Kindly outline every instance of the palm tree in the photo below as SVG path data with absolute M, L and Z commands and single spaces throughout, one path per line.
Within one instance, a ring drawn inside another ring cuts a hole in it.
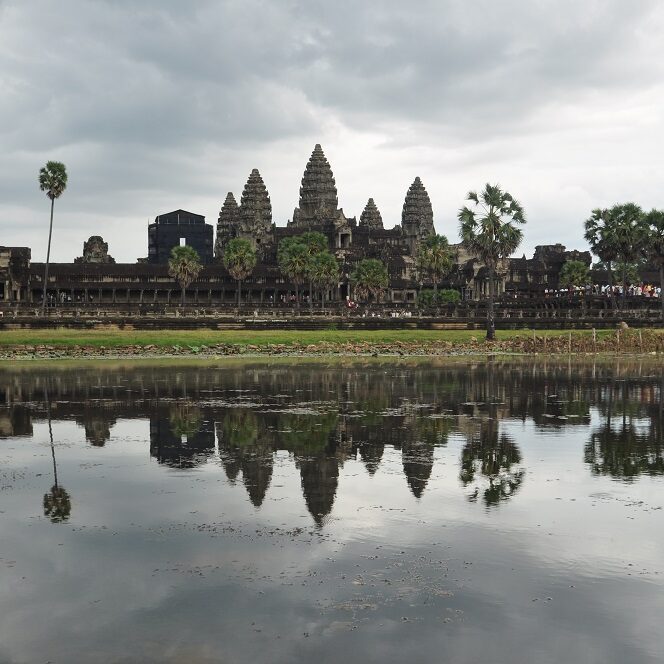
M 434 234 L 428 237 L 420 247 L 417 258 L 418 268 L 422 271 L 428 273 L 431 277 L 433 282 L 434 298 L 434 302 L 438 304 L 438 285 L 441 279 L 449 273 L 453 265 L 453 256 L 447 238 L 443 235 Z
M 309 280 L 309 298 L 310 312 L 313 313 L 313 286 L 314 282 L 313 273 L 313 259 L 322 252 L 327 251 L 328 247 L 328 241 L 325 235 L 319 232 L 313 231 L 302 233 L 298 239 L 306 246 L 310 259 L 307 272 L 307 276 Z
M 43 287 L 42 315 L 45 314 L 47 295 L 47 288 L 52 232 L 53 225 L 54 203 L 55 199 L 59 198 L 65 190 L 67 185 L 67 174 L 65 165 L 63 163 L 54 161 L 48 161 L 45 167 L 41 168 L 39 174 L 39 182 L 40 190 L 45 192 L 51 202 L 49 232 L 47 250 L 47 255 L 45 265 Z
M 664 322 L 664 211 L 654 209 L 645 215 L 644 224 L 648 239 L 644 250 L 645 256 L 657 266 L 659 270 L 660 284 L 660 298 L 662 309 L 662 319 Z
M 508 258 L 518 248 L 524 233 L 516 226 L 526 224 L 524 209 L 508 192 L 503 192 L 498 185 L 486 184 L 484 189 L 479 195 L 474 191 L 469 192 L 467 199 L 475 204 L 475 211 L 465 205 L 458 213 L 462 243 L 471 254 L 477 256 L 487 267 L 489 274 L 489 294 L 487 312 L 487 340 L 493 340 L 495 336 L 494 306 L 496 269 L 500 260 Z
M 381 292 L 387 287 L 389 280 L 387 268 L 382 262 L 376 259 L 365 259 L 360 261 L 356 268 L 351 275 L 351 281 L 354 285 L 354 289 L 357 296 L 361 299 L 367 298 L 369 295 L 373 295 L 376 301 L 380 301 Z
M 255 249 L 249 240 L 242 238 L 234 238 L 228 242 L 224 250 L 223 257 L 223 264 L 231 276 L 237 280 L 238 284 L 238 315 L 241 304 L 241 291 L 242 281 L 246 279 L 253 271 L 257 262 L 257 257 Z
M 203 267 L 198 254 L 190 245 L 172 247 L 168 269 L 169 275 L 177 280 L 181 288 L 181 306 L 184 306 L 186 289 L 198 276 Z
M 281 271 L 295 285 L 296 297 L 296 308 L 299 309 L 299 286 L 308 278 L 310 266 L 310 252 L 307 246 L 297 237 L 285 238 L 280 242 L 278 250 L 278 264 Z
M 623 305 L 627 294 L 627 266 L 634 263 L 641 253 L 646 241 L 646 235 L 643 210 L 633 202 L 614 206 L 609 212 L 613 223 L 613 233 L 618 257 L 622 265 L 622 284 L 623 290 L 622 295 Z
M 322 292 L 322 306 L 325 307 L 325 291 L 330 288 L 338 284 L 340 276 L 340 269 L 339 264 L 334 255 L 327 251 L 323 251 L 312 258 L 310 266 L 310 276 L 314 284 L 321 288 Z

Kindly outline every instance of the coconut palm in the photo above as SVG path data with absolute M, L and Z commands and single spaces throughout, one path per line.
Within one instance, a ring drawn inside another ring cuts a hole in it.
M 465 205 L 459 212 L 460 233 L 464 247 L 486 265 L 489 275 L 489 294 L 487 312 L 487 340 L 493 340 L 495 336 L 494 303 L 496 270 L 501 259 L 507 259 L 518 247 L 521 242 L 523 234 L 518 226 L 526 223 L 524 208 L 507 192 L 502 191 L 498 185 L 486 184 L 484 190 L 478 193 L 470 191 L 466 199 L 474 204 L 474 210 Z
M 356 294 L 360 299 L 364 299 L 371 295 L 379 302 L 382 291 L 387 287 L 389 281 L 387 268 L 382 262 L 376 259 L 363 259 L 356 267 L 351 276 L 351 281 L 354 285 L 354 289 Z
M 299 308 L 299 286 L 306 281 L 309 275 L 310 263 L 311 256 L 309 248 L 301 241 L 299 237 L 292 237 L 290 238 L 285 238 L 280 242 L 278 250 L 278 264 L 281 271 L 295 286 L 296 296 L 296 308 Z
M 325 294 L 326 290 L 338 284 L 340 276 L 340 269 L 339 264 L 334 255 L 327 251 L 323 251 L 312 258 L 310 266 L 310 275 L 312 282 L 322 290 L 322 304 L 324 309 L 325 303 Z
M 451 271 L 453 264 L 453 255 L 448 242 L 447 238 L 443 235 L 434 234 L 426 238 L 420 247 L 418 252 L 417 261 L 418 269 L 423 272 L 429 274 L 433 282 L 434 297 L 434 301 L 438 303 L 438 285 L 441 279 L 447 275 Z
M 224 250 L 223 257 L 223 264 L 231 276 L 237 280 L 238 284 L 238 314 L 241 303 L 241 289 L 242 283 L 253 271 L 257 262 L 257 257 L 256 252 L 249 240 L 242 238 L 234 238 L 228 242 Z
M 168 266 L 169 275 L 177 280 L 181 288 L 181 306 L 184 306 L 186 288 L 196 279 L 202 269 L 202 265 L 198 253 L 190 246 L 186 245 L 184 246 L 176 246 L 171 251 Z
M 67 185 L 67 174 L 65 165 L 63 163 L 54 161 L 48 161 L 45 167 L 42 167 L 39 172 L 39 182 L 40 190 L 45 192 L 51 202 L 49 231 L 42 294 L 42 315 L 45 314 L 50 256 L 54 209 L 54 203 L 55 199 L 59 198 L 65 190 Z
M 647 236 L 647 242 L 644 248 L 644 253 L 647 259 L 653 263 L 658 267 L 660 280 L 660 297 L 662 309 L 662 320 L 664 320 L 664 211 L 654 209 L 645 215 L 644 221 L 645 229 Z

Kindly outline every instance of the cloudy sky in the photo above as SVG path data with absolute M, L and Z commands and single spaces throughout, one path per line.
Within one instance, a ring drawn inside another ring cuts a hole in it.
M 48 201 L 37 185 L 37 170 L 50 158 L 67 163 L 70 187 L 56 204 L 53 259 L 67 262 L 81 253 L 83 240 L 93 234 L 103 234 L 115 259 L 128 262 L 147 254 L 147 221 L 159 214 L 179 207 L 203 214 L 214 223 L 227 190 L 239 195 L 252 167 L 260 169 L 272 198 L 275 222 L 281 225 L 291 218 L 304 166 L 316 142 L 321 142 L 335 174 L 341 206 L 348 216 L 359 216 L 368 197 L 374 196 L 387 227 L 399 222 L 404 193 L 418 174 L 431 195 L 437 230 L 458 241 L 456 215 L 467 191 L 490 181 L 499 183 L 522 202 L 529 217 L 523 248 L 528 253 L 537 244 L 558 242 L 583 248 L 582 223 L 593 207 L 632 200 L 647 208 L 664 206 L 664 3 L 658 0 L 365 0 L 23 0 L 0 0 L 0 245 L 32 246 L 34 260 L 44 259 L 48 221 Z

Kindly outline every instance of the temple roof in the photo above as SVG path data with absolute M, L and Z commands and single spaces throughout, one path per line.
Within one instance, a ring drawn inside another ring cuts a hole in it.
M 337 211 L 338 203 L 337 192 L 335 180 L 330 166 L 320 144 L 316 144 L 304 172 L 301 184 L 299 206 L 302 213 L 308 217 L 313 217 L 317 211 L 327 216 Z
M 366 227 L 372 229 L 384 229 L 381 215 L 375 203 L 373 198 L 370 197 L 360 217 L 359 226 L 362 227 Z
M 258 169 L 253 169 L 246 183 L 242 194 L 240 208 L 240 215 L 243 232 L 261 234 L 270 230 L 272 219 L 272 208 L 269 194 Z
M 218 223 L 218 227 L 228 227 L 239 221 L 240 215 L 240 209 L 232 192 L 229 191 L 219 213 Z
M 429 235 L 434 233 L 433 216 L 433 212 L 431 202 L 428 194 L 420 178 L 416 177 L 407 192 L 402 211 L 402 226 L 406 234 Z

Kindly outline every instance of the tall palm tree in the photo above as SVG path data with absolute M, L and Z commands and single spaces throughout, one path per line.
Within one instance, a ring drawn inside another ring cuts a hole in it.
M 380 260 L 374 259 L 363 259 L 356 267 L 351 276 L 351 281 L 354 285 L 355 294 L 362 299 L 367 298 L 371 294 L 379 302 L 382 291 L 387 287 L 389 280 L 387 267 Z
M 242 238 L 234 238 L 228 242 L 224 250 L 223 257 L 223 264 L 233 278 L 237 279 L 238 285 L 238 301 L 237 299 L 238 312 L 241 305 L 241 289 L 242 283 L 253 271 L 257 262 L 257 254 L 252 244 L 249 240 Z
M 493 340 L 495 336 L 494 301 L 495 295 L 496 270 L 500 260 L 508 258 L 518 247 L 521 242 L 523 234 L 518 226 L 526 223 L 523 207 L 507 192 L 502 191 L 498 185 L 486 184 L 484 190 L 479 193 L 470 191 L 466 199 L 476 205 L 474 210 L 465 205 L 458 213 L 462 243 L 471 254 L 478 257 L 487 267 L 489 275 L 489 294 L 487 312 L 487 340 Z
M 328 247 L 328 241 L 325 235 L 319 232 L 314 231 L 310 231 L 302 234 L 298 239 L 306 246 L 310 259 L 307 272 L 307 276 L 309 280 L 309 304 L 310 312 L 313 313 L 313 286 L 314 282 L 313 275 L 313 261 L 316 256 L 322 252 L 327 251 Z
M 177 280 L 181 288 L 181 306 L 184 306 L 186 288 L 194 281 L 195 281 L 203 267 L 200 261 L 199 255 L 193 247 L 186 245 L 173 247 L 170 254 L 168 271 L 170 276 Z
M 610 211 L 614 230 L 613 231 L 618 256 L 622 265 L 622 284 L 623 290 L 622 295 L 623 305 L 627 294 L 627 266 L 635 262 L 646 243 L 646 234 L 643 211 L 639 206 L 633 203 L 628 203 L 613 206 Z
M 664 210 L 658 210 L 654 209 L 645 215 L 644 223 L 647 236 L 647 242 L 644 248 L 645 256 L 658 267 L 660 280 L 660 298 L 662 309 L 662 319 L 664 322 Z
M 51 202 L 49 232 L 47 250 L 47 255 L 45 265 L 43 286 L 42 315 L 45 314 L 47 296 L 48 278 L 53 221 L 55 199 L 59 198 L 65 190 L 67 185 L 67 174 L 65 164 L 55 161 L 48 161 L 45 167 L 42 167 L 39 172 L 39 182 L 40 190 L 45 192 Z
M 451 270 L 453 265 L 453 256 L 447 238 L 443 235 L 434 234 L 426 238 L 419 249 L 417 259 L 418 268 L 422 271 L 429 274 L 433 282 L 434 298 L 434 302 L 438 304 L 438 285 L 442 278 L 446 276 Z
M 310 269 L 310 276 L 314 284 L 321 288 L 322 292 L 322 306 L 325 307 L 325 291 L 330 288 L 338 284 L 340 276 L 340 269 L 339 264 L 335 256 L 328 251 L 323 251 L 312 258 Z
M 590 246 L 592 253 L 596 255 L 602 262 L 606 266 L 607 272 L 608 283 L 613 304 L 615 307 L 615 299 L 613 293 L 613 264 L 618 258 L 618 253 L 617 240 L 615 236 L 615 227 L 614 218 L 610 209 L 603 209 L 597 208 L 592 211 L 591 215 L 586 221 L 584 225 L 585 230 L 584 237 Z
M 296 308 L 299 309 L 299 287 L 309 277 L 310 261 L 311 256 L 307 246 L 297 237 L 285 238 L 280 242 L 278 250 L 278 264 L 281 271 L 295 286 L 296 294 Z

